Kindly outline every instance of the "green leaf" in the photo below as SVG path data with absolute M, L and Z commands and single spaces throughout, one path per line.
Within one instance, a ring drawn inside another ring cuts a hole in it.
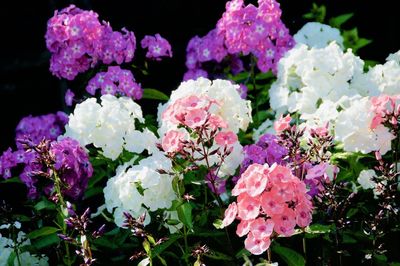
M 46 210 L 54 210 L 56 209 L 56 205 L 52 202 L 51 202 L 46 199 L 44 199 L 42 200 L 35 205 L 34 207 L 37 211 Z
M 212 259 L 217 260 L 233 261 L 233 258 L 223 253 L 216 251 L 215 252 L 214 250 L 209 253 L 204 254 L 204 256 L 205 256 Z
M 50 246 L 58 244 L 60 241 L 59 237 L 55 234 L 52 234 L 38 239 L 33 242 L 33 246 L 34 246 L 38 249 L 42 249 Z
M 158 90 L 154 89 L 146 88 L 144 89 L 143 90 L 143 99 L 148 99 L 157 100 L 168 101 L 169 99 L 169 97 L 162 92 Z
M 89 198 L 97 195 L 103 193 L 103 188 L 99 187 L 94 187 L 87 189 L 84 194 L 84 198 L 87 199 Z
M 331 225 L 313 224 L 305 228 L 305 232 L 311 234 L 323 234 L 328 233 L 330 232 L 332 228 Z
M 150 244 L 148 240 L 146 239 L 145 239 L 142 244 L 144 249 L 148 255 L 149 253 L 150 255 L 151 249 Z
M 244 257 L 246 258 L 247 257 L 251 255 L 251 253 L 247 250 L 244 248 L 242 249 L 238 252 L 236 253 L 235 257 L 238 259 Z
M 162 243 L 161 244 L 154 247 L 152 253 L 152 257 L 154 257 L 160 254 L 161 253 L 175 242 L 179 239 L 183 237 L 180 235 L 174 234 L 176 235 L 171 235 L 168 240 Z
M 52 234 L 60 230 L 58 228 L 46 226 L 36 230 L 29 233 L 28 236 L 30 239 L 34 239 L 45 236 Z
M 351 18 L 352 18 L 354 14 L 352 13 L 346 13 L 348 14 L 343 14 L 336 17 L 332 17 L 329 21 L 329 24 L 333 27 L 339 28 L 346 22 Z
M 18 183 L 22 184 L 22 182 L 19 177 L 14 177 L 0 181 L 0 183 Z
M 193 227 L 192 218 L 192 206 L 188 203 L 187 202 L 177 207 L 177 209 L 178 217 L 180 221 L 190 229 L 194 228 Z
M 301 255 L 295 251 L 289 248 L 284 247 L 275 245 L 272 247 L 272 251 L 276 253 L 281 257 L 283 261 L 285 261 L 288 266 L 304 266 L 305 264 L 305 260 L 302 255 Z

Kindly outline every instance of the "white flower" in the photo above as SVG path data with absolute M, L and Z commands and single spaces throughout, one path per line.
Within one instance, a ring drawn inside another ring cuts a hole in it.
M 140 161 L 138 165 L 133 165 L 134 160 L 118 167 L 115 176 L 108 180 L 106 187 L 104 188 L 105 204 L 107 209 L 111 214 L 114 210 L 115 223 L 121 227 L 124 220 L 123 212 L 129 212 L 135 219 L 145 212 L 150 211 L 155 211 L 159 209 L 167 209 L 171 207 L 172 201 L 177 199 L 172 187 L 172 177 L 167 174 L 160 174 L 157 170 L 162 169 L 166 171 L 170 171 L 172 166 L 170 161 L 162 153 L 158 152 L 151 156 Z M 150 221 L 150 216 L 146 215 L 147 220 L 145 222 L 147 225 Z
M 391 149 L 391 140 L 395 138 L 389 131 L 389 129 L 381 125 L 372 130 L 370 127 L 374 114 L 370 111 L 371 104 L 367 96 L 361 99 L 353 101 L 351 106 L 343 111 L 338 115 L 335 127 L 335 136 L 336 140 L 343 142 L 345 151 L 356 152 L 361 152 L 365 154 L 375 151 L 379 151 L 384 154 Z
M 151 153 L 155 148 L 149 143 L 156 138 L 151 136 L 151 132 L 146 131 L 142 132 L 135 130 L 135 118 L 140 122 L 144 122 L 142 111 L 139 105 L 135 103 L 132 99 L 125 97 L 118 98 L 112 95 L 103 95 L 101 98 L 101 104 L 97 103 L 95 98 L 90 98 L 83 102 L 77 105 L 73 113 L 69 118 L 69 122 L 66 126 L 66 132 L 64 137 L 70 137 L 79 141 L 82 146 L 93 144 L 96 148 L 101 148 L 105 157 L 115 160 L 122 152 L 124 148 L 130 151 L 140 153 L 145 149 L 151 149 Z
M 341 47 L 343 47 L 343 39 L 341 35 L 339 30 L 328 25 L 315 22 L 309 22 L 304 25 L 294 36 L 296 43 L 301 43 L 306 45 L 310 47 L 323 48 L 327 46 L 330 42 L 335 42 Z
M 159 106 L 158 111 L 159 135 L 162 136 L 169 130 L 177 127 L 161 119 L 161 115 L 166 108 L 171 105 L 177 100 L 190 95 L 205 96 L 217 101 L 220 105 L 211 111 L 211 113 L 218 115 L 228 124 L 228 129 L 235 133 L 239 133 L 239 129 L 246 130 L 251 120 L 252 122 L 250 101 L 245 100 L 241 98 L 238 92 L 239 85 L 235 85 L 227 80 L 215 80 L 211 81 L 204 78 L 199 78 L 196 80 L 191 80 L 183 82 L 181 84 L 176 90 L 172 91 L 170 99 L 167 103 Z
M 363 189 L 372 189 L 376 187 L 376 183 L 371 179 L 377 177 L 375 171 L 370 169 L 371 170 L 362 170 L 360 173 L 358 179 L 357 177 L 357 182 L 360 184 Z
M 274 134 L 275 134 L 275 131 L 273 125 L 273 121 L 267 119 L 256 129 L 253 130 L 253 134 L 252 138 L 254 142 L 257 142 L 261 136 L 267 133 Z

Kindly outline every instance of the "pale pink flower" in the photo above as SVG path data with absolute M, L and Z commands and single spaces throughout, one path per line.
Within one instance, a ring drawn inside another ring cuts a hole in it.
M 223 146 L 225 146 L 232 145 L 238 141 L 238 138 L 236 134 L 231 131 L 226 131 L 228 132 L 219 132 L 215 137 L 215 141 L 218 145 Z
M 191 128 L 201 127 L 206 121 L 207 117 L 207 113 L 205 110 L 201 109 L 192 109 L 194 110 L 189 110 L 184 117 L 184 124 L 187 126 Z
M 256 219 L 251 223 L 250 228 L 251 233 L 253 233 L 254 237 L 258 239 L 263 239 L 267 237 L 270 237 L 273 231 L 274 226 L 274 222 L 270 219 L 266 220 L 265 218 L 260 217 Z
M 209 118 L 208 123 L 210 125 L 211 129 L 216 130 L 219 128 L 227 128 L 228 126 L 228 125 L 220 116 L 212 114 Z
M 234 220 L 236 218 L 237 212 L 238 211 L 236 202 L 232 202 L 225 211 L 224 218 L 222 222 L 222 226 L 225 227 L 231 224 Z
M 249 233 L 251 225 L 251 223 L 255 220 L 241 220 L 237 227 L 236 234 L 240 237 L 241 237 Z
M 242 193 L 246 192 L 247 190 L 246 185 L 245 178 L 242 176 L 238 181 L 235 186 L 232 190 L 231 192 L 232 196 L 238 196 Z
M 238 210 L 238 217 L 244 220 L 249 220 L 254 219 L 259 215 L 260 207 L 260 203 L 257 199 L 250 197 L 247 193 L 243 193 L 239 195 L 238 200 L 238 206 L 237 204 Z
M 254 164 L 253 164 L 242 174 L 244 175 L 246 182 L 246 191 L 250 196 L 255 197 L 261 194 L 265 189 L 267 185 L 268 181 L 268 176 L 263 172 L 266 170 L 262 165 Z
M 185 138 L 185 134 L 182 132 L 175 130 L 170 130 L 163 137 L 161 145 L 164 151 L 169 153 L 178 152 L 183 148 L 183 144 L 182 142 Z
M 296 217 L 296 221 L 297 225 L 301 227 L 305 227 L 309 225 L 311 223 L 312 219 L 312 214 L 310 210 L 310 207 L 305 204 L 298 204 L 295 209 Z
M 274 127 L 275 130 L 278 134 L 290 128 L 290 124 L 291 118 L 289 114 L 284 117 L 281 114 L 281 116 L 276 122 L 275 120 Z
M 270 167 L 269 176 L 270 180 L 273 180 L 273 182 L 289 182 L 297 178 L 295 177 L 294 177 L 291 171 L 288 167 L 279 165 L 275 163 Z
M 295 225 L 296 225 L 296 217 L 295 212 L 291 209 L 287 207 L 286 206 L 281 214 L 273 215 L 272 218 L 275 224 L 274 229 L 277 233 L 285 236 L 289 236 L 293 234 Z
M 271 242 L 270 243 L 270 238 L 268 237 L 261 239 L 257 239 L 252 232 L 250 232 L 245 240 L 245 248 L 250 252 L 255 255 L 259 255 L 266 251 L 269 247 Z
M 279 200 L 281 199 L 275 196 L 277 195 L 274 193 L 268 192 L 264 192 L 261 197 L 261 205 L 263 210 L 270 216 L 277 214 L 279 214 L 283 212 L 284 205 L 285 203 Z

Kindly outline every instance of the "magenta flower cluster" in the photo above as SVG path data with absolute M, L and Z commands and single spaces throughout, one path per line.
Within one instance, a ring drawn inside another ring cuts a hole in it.
M 97 90 L 100 89 L 101 95 L 108 94 L 125 96 L 134 98 L 135 99 L 142 99 L 143 91 L 140 85 L 136 82 L 134 77 L 131 71 L 122 69 L 118 66 L 109 66 L 106 72 L 100 72 L 95 75 L 89 82 L 85 90 L 90 94 L 95 95 Z
M 133 58 L 136 46 L 136 39 L 134 33 L 122 28 L 122 32 L 114 31 L 108 23 L 100 23 L 97 12 L 82 10 L 72 5 L 58 12 L 56 10 L 54 16 L 47 22 L 46 43 L 47 47 L 52 54 L 50 62 L 50 71 L 56 76 L 60 78 L 65 78 L 69 80 L 73 80 L 77 74 L 84 72 L 90 68 L 95 66 L 98 61 L 102 61 L 104 64 L 130 62 Z
M 86 151 L 80 146 L 78 141 L 68 137 L 59 141 L 51 143 L 50 152 L 54 158 L 55 162 L 54 167 L 58 174 L 63 184 L 62 190 L 62 194 L 76 200 L 82 196 L 87 186 L 89 178 L 93 175 L 93 169 L 91 164 L 89 161 L 89 157 Z
M 216 28 L 212 30 L 205 36 L 201 38 L 196 36 L 191 39 L 187 47 L 187 55 L 186 64 L 188 71 L 185 76 L 184 80 L 201 76 L 207 77 L 207 72 L 202 71 L 202 63 L 210 61 L 215 61 L 219 64 L 227 55 L 231 56 L 232 64 L 232 68 L 235 72 L 240 71 L 243 64 L 237 56 L 251 54 L 256 57 L 258 67 L 263 73 L 271 70 L 275 71 L 277 63 L 284 53 L 294 45 L 294 41 L 287 28 L 280 19 L 281 13 L 279 3 L 274 0 L 258 0 L 258 7 L 251 4 L 245 6 L 242 0 L 231 0 L 226 5 L 226 10 L 222 17 L 218 22 Z
M 164 38 L 159 35 L 161 34 L 157 34 L 154 36 L 147 35 L 142 39 L 141 43 L 141 47 L 144 49 L 147 48 L 148 50 L 145 57 L 159 61 L 161 60 L 161 57 L 172 57 L 172 51 L 171 46 L 168 41 Z

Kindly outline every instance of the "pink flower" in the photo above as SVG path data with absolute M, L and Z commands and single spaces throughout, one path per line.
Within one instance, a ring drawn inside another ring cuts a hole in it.
M 233 196 L 238 196 L 242 193 L 245 193 L 247 191 L 245 179 L 244 177 L 240 177 L 238 181 L 235 186 L 232 190 L 231 192 Z
M 295 178 L 292 173 L 290 169 L 288 167 L 279 165 L 275 163 L 270 167 L 270 171 L 269 174 L 270 180 L 272 180 L 275 182 L 289 182 Z
M 238 206 L 237 204 L 238 210 L 238 217 L 244 220 L 249 220 L 254 219 L 259 215 L 260 207 L 260 203 L 257 199 L 250 197 L 248 194 L 244 193 L 239 195 L 238 200 Z
M 182 140 L 184 140 L 185 136 L 186 135 L 182 132 L 175 130 L 170 130 L 163 137 L 161 145 L 164 151 L 169 153 L 178 152 L 182 149 L 183 145 Z
M 227 128 L 228 126 L 228 125 L 220 116 L 212 114 L 209 118 L 208 123 L 210 125 L 211 129 L 216 130 L 220 128 Z
M 184 117 L 184 124 L 189 127 L 192 128 L 200 127 L 203 126 L 206 121 L 207 117 L 207 113 L 205 110 L 201 109 L 192 109 L 194 110 L 189 110 Z
M 141 44 L 142 48 L 148 48 L 148 50 L 146 54 L 146 57 L 160 61 L 161 57 L 165 56 L 172 57 L 172 53 L 170 44 L 167 40 L 160 36 L 160 34 L 157 34 L 154 36 L 147 35 L 142 39 Z
M 245 240 L 245 248 L 250 252 L 255 255 L 259 255 L 266 251 L 269 247 L 271 242 L 270 243 L 270 238 L 268 237 L 261 239 L 256 238 L 255 235 L 251 232 L 250 232 Z
M 261 194 L 265 189 L 267 185 L 268 181 L 268 177 L 266 173 L 268 173 L 268 168 L 258 164 L 252 164 L 252 165 L 248 167 L 244 173 L 242 175 L 246 182 L 246 191 L 250 196 L 255 197 Z
M 265 218 L 262 218 L 260 217 L 256 219 L 251 223 L 250 228 L 251 233 L 258 239 L 263 239 L 268 237 L 272 234 L 274 226 L 274 222 L 270 219 L 266 220 Z
M 285 236 L 289 236 L 293 234 L 294 232 L 294 228 L 296 224 L 296 217 L 295 212 L 291 209 L 287 207 L 286 207 L 281 214 L 273 215 L 272 218 L 275 224 L 274 229 L 277 233 Z
M 222 222 L 222 226 L 225 227 L 229 225 L 233 222 L 236 217 L 237 213 L 237 206 L 236 202 L 232 202 L 225 211 L 224 218 Z
M 291 118 L 289 114 L 284 117 L 281 114 L 281 118 L 280 116 L 279 120 L 275 121 L 274 126 L 274 128 L 277 133 L 278 134 L 286 130 L 290 129 L 290 124 Z
M 268 192 L 264 192 L 261 197 L 261 204 L 262 208 L 266 213 L 267 215 L 271 216 L 277 214 L 279 214 L 283 212 L 284 205 L 285 203 L 281 201 L 279 197 L 277 197 L 275 193 Z
M 305 227 L 309 225 L 311 223 L 312 219 L 312 214 L 310 210 L 310 207 L 305 204 L 298 204 L 295 209 L 296 217 L 296 221 L 297 225 L 301 227 Z
M 232 145 L 238 141 L 237 135 L 231 131 L 226 131 L 228 132 L 219 132 L 215 137 L 215 141 L 218 145 L 223 146 L 225 146 Z
M 254 220 L 241 220 L 237 227 L 236 234 L 240 237 L 241 237 L 247 234 L 250 230 L 251 224 Z

